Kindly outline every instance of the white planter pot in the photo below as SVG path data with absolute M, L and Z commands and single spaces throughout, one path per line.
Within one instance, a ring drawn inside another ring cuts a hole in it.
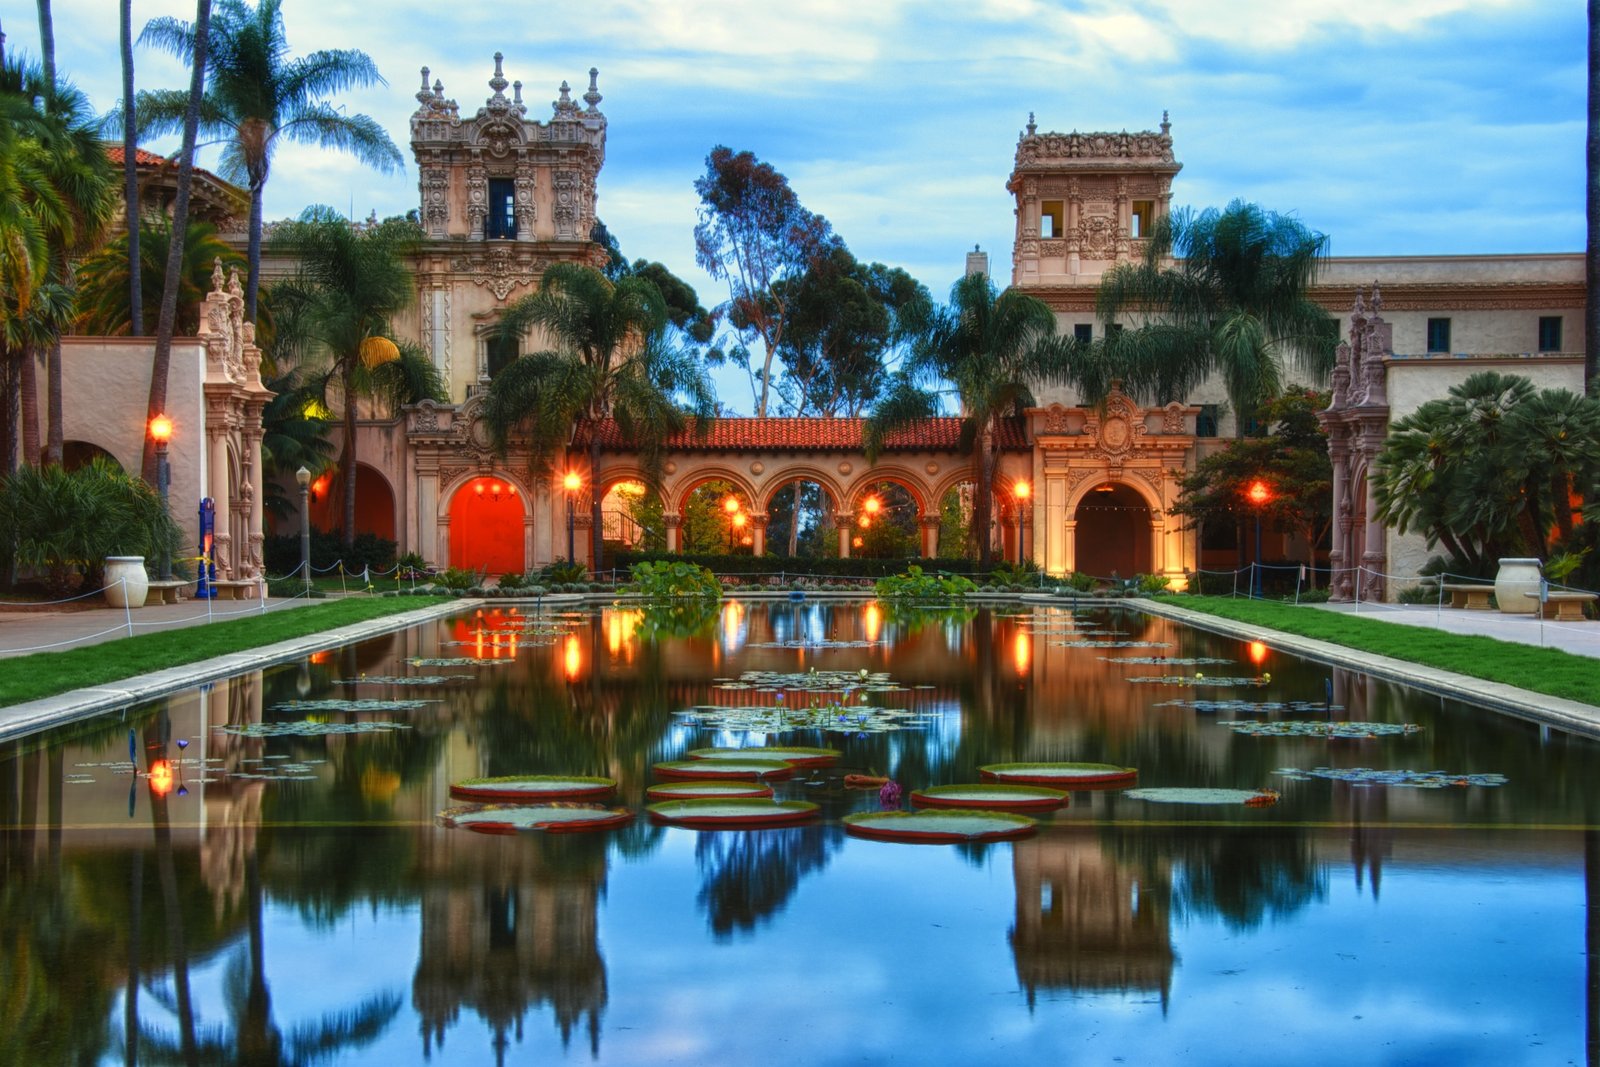
M 1510 614 L 1534 614 L 1540 606 L 1536 596 L 1540 592 L 1541 574 L 1540 561 L 1535 558 L 1503 558 L 1499 561 L 1499 567 L 1494 584 L 1495 594 L 1500 612 Z M 1534 593 L 1535 597 L 1528 597 L 1524 593 Z
M 144 567 L 144 557 L 140 556 L 105 557 L 104 564 L 105 583 L 104 594 L 108 604 L 112 607 L 142 608 L 146 601 L 149 579 Z

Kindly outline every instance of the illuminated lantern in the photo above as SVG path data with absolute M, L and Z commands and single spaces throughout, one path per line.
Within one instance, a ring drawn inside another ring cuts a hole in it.
M 387 338 L 379 336 L 370 336 L 362 341 L 358 351 L 363 364 L 369 371 L 379 366 L 399 360 L 401 354 L 396 344 Z

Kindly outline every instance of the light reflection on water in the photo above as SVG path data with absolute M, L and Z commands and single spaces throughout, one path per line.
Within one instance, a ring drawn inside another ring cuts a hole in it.
M 635 611 L 533 619 L 502 608 L 398 634 L 11 747 L 1 763 L 0 1063 L 124 1063 L 133 1033 L 143 1062 L 227 1062 L 307 1062 L 320 1046 L 338 1063 L 689 1062 L 783 1058 L 797 1063 L 982 1063 L 1025 1056 L 1082 1063 L 1578 1063 L 1596 1017 L 1584 940 L 1600 931 L 1600 846 L 1592 787 L 1600 761 L 1593 743 L 1269 651 L 1258 666 L 1248 645 L 1125 612 L 971 611 L 954 619 L 808 602 L 727 605 L 705 618 L 644 619 Z M 833 774 L 797 776 L 778 796 L 820 802 L 826 818 L 811 826 L 736 833 L 660 829 L 643 819 L 612 835 L 489 837 L 435 826 L 453 779 L 511 773 L 603 774 L 619 779 L 619 803 L 639 811 L 652 764 L 707 745 L 751 743 L 735 730 L 690 727 L 674 710 L 712 703 L 782 704 L 771 691 L 712 688 L 747 671 L 806 671 L 886 671 L 903 689 L 869 699 L 918 712 L 915 730 L 766 733 L 768 743 L 830 745 L 846 753 Z M 1280 787 L 1271 809 L 1184 808 L 1083 791 L 1028 841 L 984 846 L 900 846 L 848 838 L 838 818 L 879 802 L 836 781 L 842 772 L 891 773 L 907 788 L 974 780 L 983 763 L 1079 759 L 1138 766 L 1143 786 Z M 1329 680 L 1338 710 L 1268 717 L 1419 723 L 1421 735 L 1361 742 L 1239 737 L 1173 698 L 1322 701 Z M 317 714 L 330 720 L 402 719 L 410 730 L 266 740 L 219 730 L 286 718 L 270 709 L 286 700 L 392 697 L 436 700 L 415 711 Z M 1506 787 L 1429 791 L 1276 778 L 1274 769 L 1322 765 L 1507 774 Z M 1237 689 L 1128 683 L 1131 674 L 1196 675 L 1272 677 Z M 126 770 L 130 732 L 141 767 L 171 759 L 174 789 L 162 796 Z M 364 679 L 460 671 L 476 683 L 407 687 Z M 1106 662 L 1115 656 L 1230 659 L 1216 668 Z M 421 667 L 409 660 L 474 655 L 496 666 Z M 1121 651 L 1066 645 L 1084 640 L 1139 642 Z

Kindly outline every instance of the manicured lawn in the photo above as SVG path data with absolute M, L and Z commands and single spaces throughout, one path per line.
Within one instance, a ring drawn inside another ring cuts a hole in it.
M 1457 634 L 1392 623 L 1277 602 L 1222 597 L 1172 596 L 1156 598 L 1158 602 L 1465 675 L 1593 704 L 1600 703 L 1600 660 L 1561 651 L 1502 641 L 1482 636 Z
M 444 597 L 361 597 L 131 637 L 59 652 L 46 652 L 0 660 L 0 706 L 41 698 L 83 687 L 108 684 L 134 676 L 301 637 L 353 623 L 398 614 L 444 602 Z

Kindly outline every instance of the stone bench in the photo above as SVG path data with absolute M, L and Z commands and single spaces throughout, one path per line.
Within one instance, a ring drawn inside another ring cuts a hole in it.
M 185 580 L 153 580 L 148 581 L 148 591 L 144 606 L 154 606 L 160 604 L 177 604 L 182 598 L 181 593 L 195 583 Z
M 239 600 L 255 599 L 260 586 L 258 580 L 215 580 L 210 583 L 211 587 L 216 589 L 216 599 Z
M 1600 595 L 1592 592 L 1578 592 L 1552 591 L 1545 594 L 1545 618 L 1566 622 L 1574 622 L 1585 621 L 1585 605 L 1595 602 Z M 1536 592 L 1524 592 L 1524 596 L 1537 600 L 1541 595 Z
M 1441 588 L 1451 596 L 1451 607 L 1472 610 L 1491 610 L 1490 598 L 1494 591 L 1493 584 L 1443 584 Z

